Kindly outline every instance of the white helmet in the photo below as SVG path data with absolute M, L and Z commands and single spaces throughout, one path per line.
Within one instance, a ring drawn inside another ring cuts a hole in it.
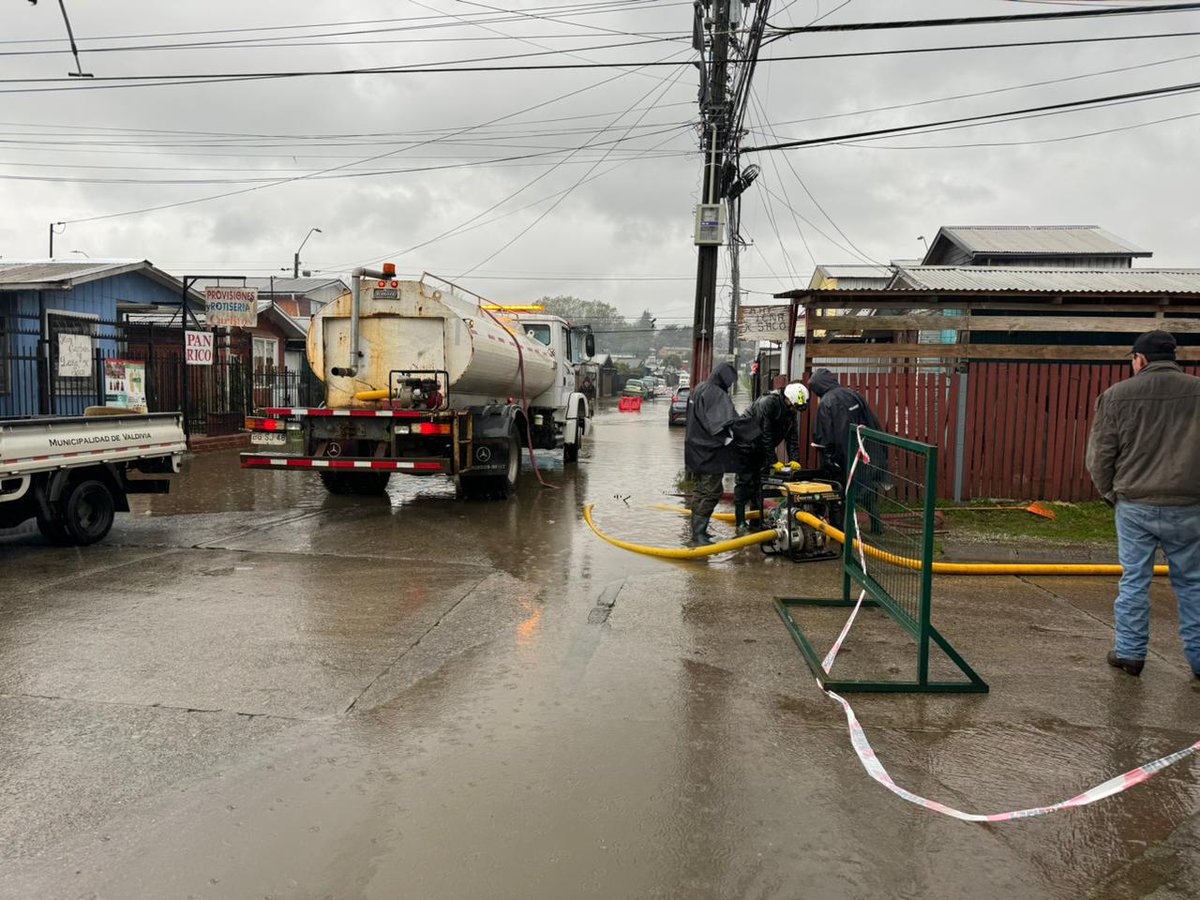
M 802 407 L 807 404 L 809 397 L 809 391 L 802 383 L 794 382 L 786 385 L 783 389 L 783 396 L 792 404 L 798 407 Z

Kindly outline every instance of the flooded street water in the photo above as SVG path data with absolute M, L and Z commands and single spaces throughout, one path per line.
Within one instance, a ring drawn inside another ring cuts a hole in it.
M 393 477 L 387 498 L 331 497 L 310 473 L 241 471 L 234 453 L 199 455 L 168 496 L 140 498 L 103 544 L 84 549 L 49 548 L 29 529 L 0 537 L 4 591 L 0 606 L 0 894 L 6 897 L 396 898 L 729 897 L 1192 897 L 1200 895 L 1200 787 L 1193 761 L 1172 768 L 1142 787 L 1082 810 L 990 827 L 957 822 L 905 803 L 868 778 L 852 751 L 840 709 L 818 690 L 771 602 L 776 595 L 834 597 L 842 590 L 838 563 L 796 564 L 752 549 L 699 562 L 669 562 L 618 550 L 592 535 L 579 511 L 592 503 L 601 529 L 641 544 L 680 546 L 686 520 L 654 505 L 678 505 L 684 429 L 668 427 L 662 400 L 636 413 L 602 410 L 576 467 L 539 452 L 544 488 L 526 463 L 517 499 L 460 503 L 447 480 Z M 937 582 L 938 626 L 991 684 L 991 694 L 972 696 L 858 695 L 853 703 L 877 751 L 900 785 L 968 811 L 995 812 L 1057 801 L 1193 741 L 1200 732 L 1200 703 L 1171 632 L 1170 589 L 1156 584 L 1155 657 L 1141 680 L 1125 679 L 1102 664 L 1111 640 L 1110 579 L 943 578 Z M 846 666 L 892 665 L 911 647 L 895 624 L 869 613 L 849 643 Z M 841 622 L 841 613 L 811 623 L 826 644 Z

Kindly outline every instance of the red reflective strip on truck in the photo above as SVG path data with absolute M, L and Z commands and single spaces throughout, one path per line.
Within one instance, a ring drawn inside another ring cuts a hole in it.
M 344 416 L 367 417 L 422 418 L 437 414 L 429 410 L 380 410 L 297 408 L 268 408 L 263 411 L 268 415 L 284 417 L 295 416 Z
M 286 467 L 309 468 L 360 469 L 398 471 L 442 471 L 446 468 L 442 463 L 430 461 L 395 461 L 332 459 L 320 459 L 293 457 L 277 457 L 257 455 L 243 455 L 241 461 L 242 467 Z

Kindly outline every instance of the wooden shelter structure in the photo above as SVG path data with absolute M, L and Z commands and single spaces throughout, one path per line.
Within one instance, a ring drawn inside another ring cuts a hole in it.
M 843 289 L 834 284 L 776 294 L 792 304 L 795 340 L 803 340 L 804 379 L 816 368 L 828 368 L 869 400 L 888 431 L 942 447 L 938 495 L 961 500 L 986 497 L 1020 499 L 1083 500 L 1097 497 L 1082 463 L 1095 400 L 1103 390 L 1130 374 L 1129 352 L 1136 335 L 1156 328 L 1173 332 L 1180 344 L 1178 358 L 1186 370 L 1200 375 L 1200 269 L 1069 269 L 1064 268 L 900 265 L 887 288 Z

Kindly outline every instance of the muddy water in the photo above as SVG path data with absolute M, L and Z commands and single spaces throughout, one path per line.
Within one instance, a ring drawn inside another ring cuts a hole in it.
M 59 591 L 54 610 L 29 597 L 7 618 L 4 691 L 72 698 L 72 710 L 135 708 L 139 714 L 204 710 L 231 729 L 269 720 L 272 734 L 249 745 L 215 742 L 192 719 L 158 742 L 161 752 L 130 757 L 123 740 L 102 756 L 104 726 L 40 723 L 9 770 L 9 784 L 41 784 L 6 828 L 25 835 L 54 834 L 13 861 L 0 893 L 13 896 L 376 897 L 1037 897 L 1200 896 L 1196 815 L 1200 792 L 1190 768 L 1167 773 L 1125 798 L 1050 819 L 992 828 L 962 825 L 904 804 L 870 781 L 852 755 L 837 708 L 818 692 L 769 602 L 774 595 L 834 596 L 841 589 L 837 565 L 799 566 L 751 551 L 696 563 L 663 563 L 598 541 L 579 518 L 582 505 L 594 502 L 600 527 L 637 543 L 679 546 L 685 521 L 650 506 L 673 502 L 682 462 L 683 429 L 669 428 L 661 401 L 635 413 L 601 412 L 578 465 L 564 468 L 559 454 L 537 454 L 546 488 L 526 466 L 517 500 L 462 504 L 444 479 L 393 478 L 386 498 L 333 498 L 309 474 L 241 471 L 232 453 L 200 456 L 169 497 L 138 498 L 137 515 L 120 518 L 109 553 L 156 552 L 133 570 Z M 1191 740 L 1200 727 L 1196 693 L 1163 656 L 1153 678 L 1123 683 L 1096 662 L 1112 638 L 1100 612 L 1111 586 L 1038 587 L 1012 579 L 947 579 L 941 625 L 994 687 L 987 697 L 860 697 L 854 702 L 880 755 L 901 784 L 945 802 L 987 812 L 1054 801 Z M 850 642 L 845 664 L 867 668 L 912 649 L 875 617 Z M 203 744 L 218 761 L 190 768 L 180 763 Z M 841 619 L 830 615 L 812 624 L 827 637 Z M 96 794 L 111 798 L 97 813 L 86 807 Z

